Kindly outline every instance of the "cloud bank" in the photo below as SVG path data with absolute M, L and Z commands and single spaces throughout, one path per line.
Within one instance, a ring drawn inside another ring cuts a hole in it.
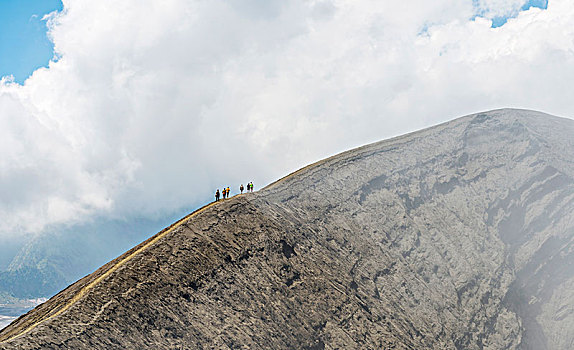
M 94 1 L 64 0 L 64 11 L 52 14 L 49 23 L 57 59 L 35 73 L 21 86 L 5 78 L 0 85 L 0 234 L 21 234 L 40 231 L 47 225 L 84 222 L 91 217 L 146 217 L 162 215 L 207 201 L 217 187 L 252 182 L 261 186 L 302 166 L 342 150 L 435 124 L 468 113 L 500 107 L 530 108 L 565 116 L 574 116 L 569 90 L 574 74 L 574 2 L 563 0 L 550 0 L 547 9 L 520 10 L 528 1 L 506 0 L 369 1 L 270 1 L 108 0 Z M 501 16 L 515 17 L 499 28 L 492 28 L 492 19 Z

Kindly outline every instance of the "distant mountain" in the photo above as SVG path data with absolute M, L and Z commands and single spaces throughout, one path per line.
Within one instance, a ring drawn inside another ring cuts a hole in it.
M 20 249 L 25 245 L 29 238 L 19 237 L 10 237 L 0 236 L 0 271 L 3 271 L 8 268 L 9 265 L 17 254 Z
M 48 297 L 53 295 L 71 283 L 88 274 L 107 261 L 120 254 L 158 230 L 174 219 L 170 217 L 162 220 L 145 220 L 141 219 L 128 221 L 99 219 L 87 224 L 56 228 L 43 233 L 26 243 L 12 259 L 9 265 L 0 271 L 0 292 L 8 293 L 14 297 L 22 299 Z
M 168 349 L 193 348 L 242 349 L 572 349 L 574 338 L 574 121 L 530 111 L 506 109 L 471 115 L 432 128 L 348 151 L 304 168 L 259 191 L 209 205 L 178 222 L 69 287 L 0 332 L 0 349 L 110 349 L 139 348 Z

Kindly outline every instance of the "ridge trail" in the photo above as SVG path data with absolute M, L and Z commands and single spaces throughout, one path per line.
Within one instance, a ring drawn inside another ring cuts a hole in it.
M 14 335 L 6 338 L 0 337 L 0 343 L 8 342 L 17 338 L 29 332 L 41 324 L 49 320 L 58 316 L 67 310 L 103 280 L 124 265 L 134 257 L 146 250 L 162 238 L 173 231 L 191 218 L 218 203 L 218 200 L 207 204 L 194 211 L 155 235 L 137 249 L 118 262 L 101 275 L 83 287 L 66 303 L 61 308 L 52 310 L 53 314 L 48 313 L 46 317 L 41 319 L 26 327 L 21 331 Z M 242 195 L 240 194 L 235 194 L 232 198 Z

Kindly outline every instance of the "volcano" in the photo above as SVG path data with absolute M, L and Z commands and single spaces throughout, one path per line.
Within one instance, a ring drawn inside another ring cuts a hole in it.
M 77 282 L 0 331 L 0 349 L 130 349 L 141 348 L 168 349 L 527 349 L 573 349 L 574 341 L 574 121 L 532 111 L 503 109 L 466 116 L 431 128 L 354 149 L 308 166 L 260 190 L 206 205 Z

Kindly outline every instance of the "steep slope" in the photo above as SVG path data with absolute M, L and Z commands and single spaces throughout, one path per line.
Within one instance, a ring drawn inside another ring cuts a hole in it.
M 74 284 L 0 332 L 0 349 L 81 348 L 292 348 L 325 349 L 347 348 L 448 349 L 572 349 L 574 344 L 574 122 L 530 111 L 500 110 L 464 117 L 426 130 L 352 150 L 306 167 L 256 193 L 208 205 Z

